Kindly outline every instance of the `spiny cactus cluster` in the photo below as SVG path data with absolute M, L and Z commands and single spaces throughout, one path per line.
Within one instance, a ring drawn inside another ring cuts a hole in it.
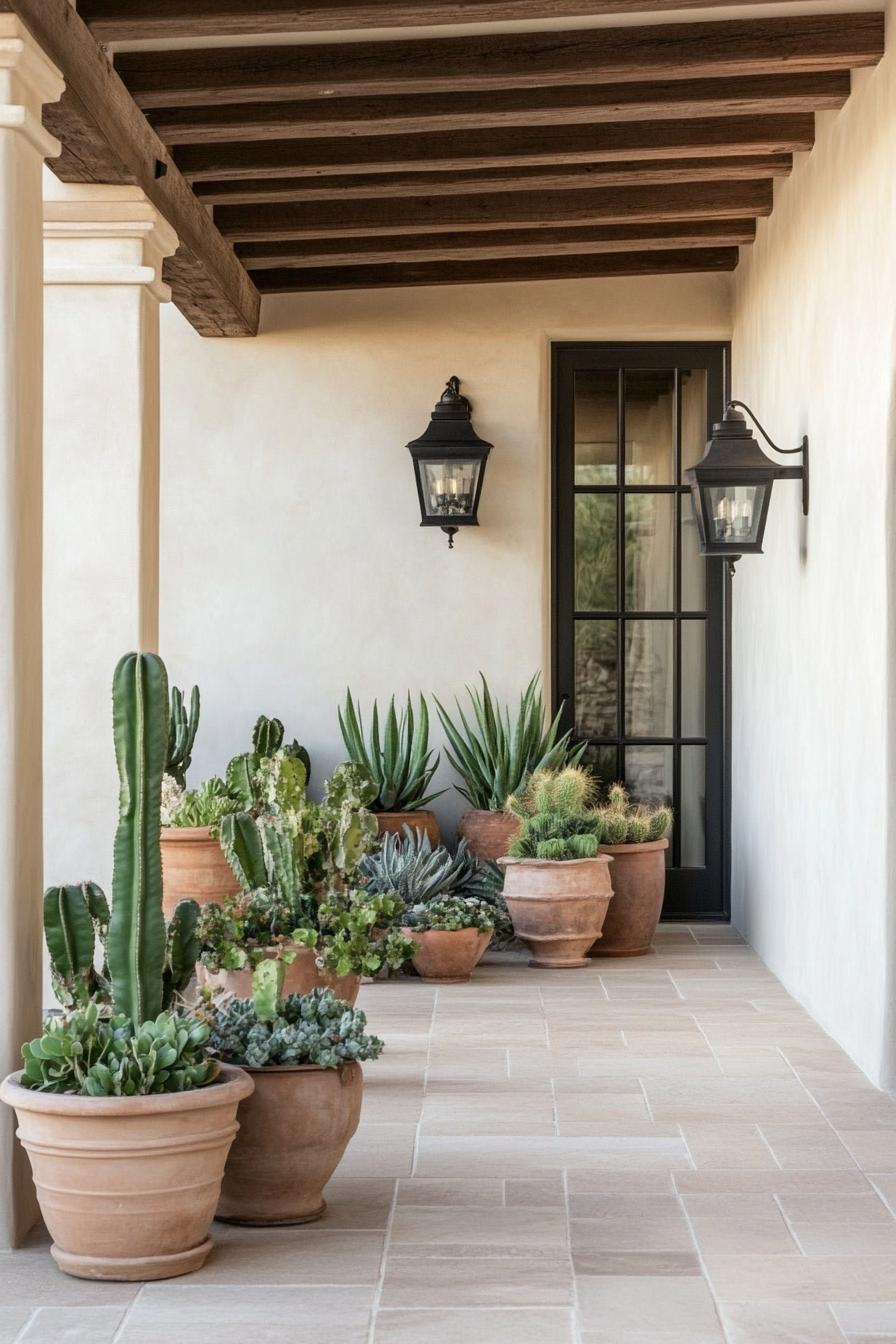
M 278 1002 L 272 1018 L 260 1017 L 256 1000 L 227 999 L 213 1004 L 210 1049 L 229 1063 L 261 1068 L 268 1065 L 317 1065 L 323 1068 L 335 1068 L 346 1062 L 377 1059 L 383 1048 L 382 1040 L 366 1033 L 366 1015 L 337 998 L 330 989 L 317 989 L 306 995 L 290 995 Z
M 510 856 L 517 858 L 535 858 L 559 861 L 590 858 L 597 855 L 602 836 L 601 820 L 591 805 L 594 792 L 593 777 L 580 767 L 571 766 L 559 771 L 535 771 L 522 792 L 508 797 L 506 809 L 521 820 L 520 829 L 509 850 Z
M 191 694 L 189 711 L 186 707 L 182 691 L 177 686 L 172 686 L 170 699 L 168 743 L 165 773 L 171 776 L 181 788 L 185 787 L 186 775 L 190 765 L 200 717 L 200 695 L 198 686 L 194 685 Z
M 663 806 L 649 808 L 632 804 L 626 790 L 622 784 L 618 783 L 609 787 L 607 804 L 597 810 L 603 829 L 603 843 L 610 845 L 643 843 L 657 841 L 665 835 L 672 823 L 673 815 L 670 808 Z

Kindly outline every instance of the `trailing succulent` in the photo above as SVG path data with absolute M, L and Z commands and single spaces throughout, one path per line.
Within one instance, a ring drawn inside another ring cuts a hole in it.
M 512 858 L 534 858 L 562 861 L 595 857 L 598 852 L 602 836 L 602 820 L 591 805 L 594 789 L 593 778 L 580 767 L 568 767 L 560 771 L 539 771 L 532 775 L 523 791 L 507 799 L 507 810 L 520 819 L 520 830 L 508 849 Z
M 596 811 L 602 822 L 603 844 L 636 844 L 657 841 L 665 835 L 672 823 L 673 817 L 672 810 L 664 805 L 651 808 L 632 804 L 626 790 L 622 784 L 618 783 L 609 787 L 607 804 Z
M 481 688 L 467 687 L 472 713 L 472 723 L 456 700 L 459 722 L 455 721 L 437 699 L 436 704 L 449 745 L 447 756 L 464 783 L 457 789 L 475 810 L 501 810 L 508 795 L 519 792 L 533 772 L 578 764 L 586 747 L 571 748 L 571 733 L 559 733 L 560 713 L 548 724 L 538 676 L 533 677 L 521 697 L 515 720 L 511 723 L 509 708 L 495 703 L 484 675 L 480 672 Z
M 163 780 L 161 799 L 161 824 L 166 827 L 186 828 L 211 827 L 214 834 L 222 818 L 238 810 L 240 804 L 230 793 L 224 781 L 217 777 L 210 777 L 194 790 L 183 790 L 169 774 Z
M 354 702 L 349 688 L 343 708 L 338 710 L 339 725 L 350 760 L 364 767 L 376 785 L 376 795 L 371 804 L 373 811 L 413 811 L 422 809 L 445 791 L 427 792 L 439 764 L 440 757 L 429 750 L 429 714 L 425 698 L 421 695 L 416 719 L 409 692 L 406 705 L 399 717 L 392 697 L 383 723 L 382 738 L 380 732 L 380 716 L 377 702 L 373 701 L 370 730 L 366 742 L 360 702 Z
M 372 896 L 361 889 L 337 895 L 318 908 L 316 925 L 293 930 L 293 941 L 312 948 L 317 952 L 317 960 L 323 968 L 339 976 L 351 974 L 373 976 L 383 969 L 397 970 L 415 953 L 414 945 L 393 925 L 399 917 L 402 905 L 394 896 L 384 895 Z
M 489 905 L 479 900 L 453 896 L 436 899 L 427 905 L 416 906 L 404 913 L 403 920 L 405 926 L 415 931 L 456 931 L 468 929 L 494 930 L 494 911 Z
M 312 1064 L 324 1068 L 336 1068 L 345 1063 L 377 1059 L 383 1048 L 382 1040 L 366 1033 L 366 1015 L 337 998 L 330 989 L 316 989 L 306 995 L 292 995 L 270 1001 L 256 993 L 251 1000 L 230 999 L 213 1003 L 210 1049 L 227 1062 L 259 1068 L 272 1065 L 295 1065 Z

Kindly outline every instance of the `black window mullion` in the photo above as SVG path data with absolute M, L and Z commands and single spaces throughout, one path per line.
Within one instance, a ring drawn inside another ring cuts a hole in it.
M 673 574 L 673 603 L 676 614 L 673 642 L 673 734 L 675 741 L 673 748 L 673 804 L 677 811 L 681 795 L 681 672 L 682 632 L 680 615 L 682 602 L 681 563 L 681 492 L 676 488 L 674 509 Z M 673 479 L 677 484 L 681 479 L 681 424 L 681 370 L 677 366 L 674 371 L 673 393 L 674 441 Z M 677 818 L 672 833 L 672 866 L 678 868 L 681 863 L 681 823 Z
M 617 609 L 619 614 L 617 620 L 617 734 L 620 741 L 617 764 L 620 778 L 624 778 L 625 703 L 626 675 L 625 626 L 626 562 L 625 547 L 625 371 L 620 367 L 617 371 L 617 483 L 619 487 L 617 498 Z

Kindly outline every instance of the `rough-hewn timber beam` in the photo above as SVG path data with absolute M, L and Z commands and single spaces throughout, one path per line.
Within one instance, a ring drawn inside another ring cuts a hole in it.
M 638 161 L 574 165 L 563 169 L 498 169 L 467 173 L 427 172 L 291 179 L 285 178 L 198 182 L 197 195 L 208 204 L 255 204 L 446 195 L 451 196 L 528 190 L 533 191 L 575 190 L 590 186 L 666 184 L 680 182 L 755 180 L 788 175 L 793 167 L 791 155 L 777 155 Z
M 623 82 L 637 82 L 848 69 L 877 63 L 883 53 L 884 15 L 876 12 L 649 26 L 452 38 L 311 45 L 221 47 L 125 53 L 116 57 L 116 65 L 141 107 L 152 108 L 241 101 L 258 101 L 397 93 L 412 94 Z
M 344 238 L 395 234 L 448 233 L 460 230 L 498 230 L 514 227 L 578 226 L 618 223 L 740 219 L 770 214 L 773 197 L 771 181 L 707 184 L 680 184 L 661 187 L 601 188 L 542 195 L 530 192 L 504 194 L 497 203 L 488 196 L 312 203 L 303 206 L 223 207 L 214 213 L 220 229 L 234 242 L 307 240 L 337 235 Z
M 428 134 L 362 139 L 270 142 L 266 143 L 180 147 L 175 156 L 180 168 L 189 181 L 353 174 L 419 170 L 462 171 L 475 169 L 676 158 L 789 153 L 812 148 L 816 126 L 812 113 L 786 116 L 732 118 L 574 127 L 517 128 L 494 131 L 485 136 L 474 133 L 441 136 Z
M 480 22 L 511 22 L 710 7 L 718 0 L 427 0 L 402 0 L 398 3 L 387 3 L 383 0 L 337 0 L 333 3 L 288 3 L 284 0 L 79 0 L 79 8 L 99 38 L 112 42 L 145 39 L 238 36 L 314 31 L 436 26 Z M 735 4 L 745 7 L 762 0 L 734 0 Z
M 736 267 L 739 256 L 738 248 L 687 249 L 664 252 L 647 252 L 575 257 L 425 263 L 379 266 L 332 267 L 306 270 L 288 269 L 253 272 L 262 293 L 290 292 L 519 281 L 711 271 L 730 271 Z
M 817 73 L 666 82 L 662 83 L 503 90 L 477 93 L 398 96 L 233 104 L 162 109 L 150 113 L 150 121 L 167 145 L 179 144 L 393 135 L 402 133 L 476 131 L 511 126 L 585 125 L 595 123 L 808 112 L 839 109 L 850 95 L 849 71 L 826 71 Z
M 0 0 L 0 9 L 16 13 L 64 75 L 68 91 L 61 107 L 49 115 L 55 132 L 71 149 L 51 165 L 65 180 L 67 168 L 77 180 L 109 181 L 111 171 L 125 172 L 174 228 L 181 243 L 177 253 L 165 266 L 165 277 L 171 284 L 175 301 L 197 330 L 206 335 L 252 335 L 257 331 L 260 303 L 259 294 L 231 248 L 216 229 L 207 209 L 200 203 L 110 65 L 107 56 L 68 0 Z M 97 153 L 91 178 L 91 145 Z

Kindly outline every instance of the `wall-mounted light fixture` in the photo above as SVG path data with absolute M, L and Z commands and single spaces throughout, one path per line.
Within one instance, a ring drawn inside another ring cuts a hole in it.
M 730 401 L 722 421 L 715 424 L 702 460 L 684 473 L 684 482 L 690 486 L 700 539 L 700 553 L 705 556 L 723 556 L 734 562 L 744 554 L 761 553 L 773 482 L 781 478 L 802 480 L 802 502 L 804 516 L 809 512 L 809 442 L 806 436 L 796 449 L 781 449 L 774 444 L 749 407 L 738 401 Z M 802 453 L 802 464 L 797 467 L 785 467 L 776 463 L 763 452 L 741 411 L 748 414 L 771 449 L 780 454 Z
M 413 459 L 421 516 L 421 526 L 439 526 L 448 536 L 450 549 L 454 544 L 454 537 L 460 527 L 478 525 L 478 509 L 487 458 L 493 445 L 480 438 L 474 431 L 471 420 L 471 403 L 460 392 L 460 380 L 452 375 L 431 415 L 430 424 L 421 436 L 407 445 Z

